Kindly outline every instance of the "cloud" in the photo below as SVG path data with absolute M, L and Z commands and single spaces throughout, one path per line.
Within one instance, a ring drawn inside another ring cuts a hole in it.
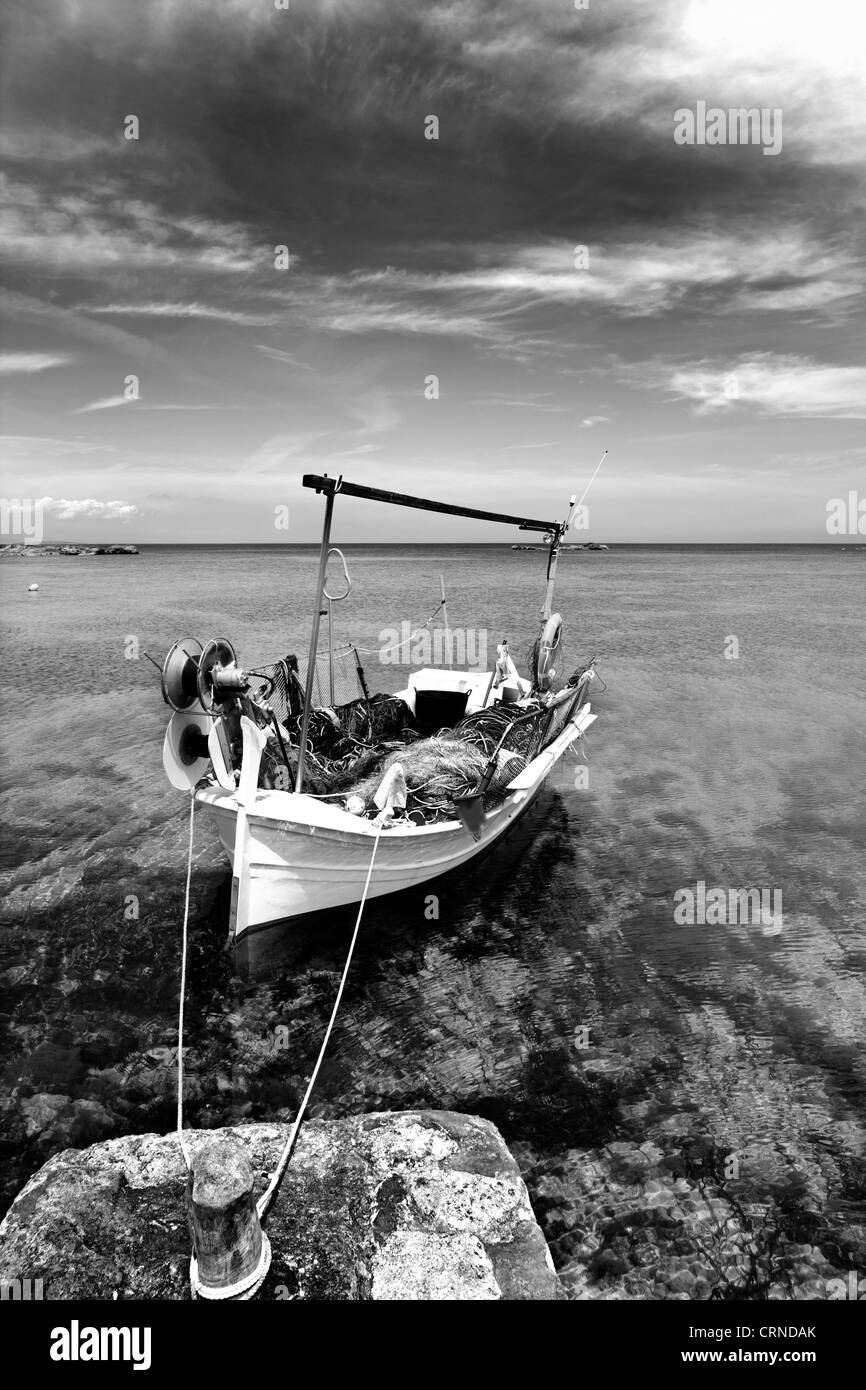
M 360 422 L 359 434 L 381 434 L 391 430 L 400 423 L 401 415 L 385 393 L 373 390 L 360 393 L 354 400 L 347 403 L 347 409 L 352 417 Z
M 100 501 L 92 498 L 82 499 L 55 499 L 47 495 L 36 502 L 44 512 L 58 520 L 76 520 L 81 518 L 127 522 L 140 513 L 135 505 L 118 500 Z
M 313 444 L 324 435 L 325 431 L 319 430 L 308 430 L 290 434 L 284 433 L 270 437 L 243 459 L 241 467 L 245 472 L 256 473 L 267 473 L 279 470 L 290 459 L 305 452 Z
M 160 319 L 197 319 L 217 321 L 244 327 L 267 327 L 279 322 L 279 316 L 272 314 L 256 314 L 236 309 L 192 302 L 146 302 L 113 303 L 105 305 L 78 305 L 79 310 L 97 316 L 146 317 Z
M 671 370 L 668 382 L 669 389 L 679 398 L 696 402 L 696 411 L 700 414 L 728 411 L 750 406 L 768 415 L 849 419 L 866 418 L 866 367 L 826 365 L 798 356 L 780 356 L 764 353 L 734 360 L 725 366 L 704 362 Z
M 75 132 L 57 130 L 50 127 L 34 127 L 26 129 L 0 131 L 0 158 L 32 166 L 37 163 L 54 164 L 78 163 L 98 157 L 102 159 L 113 154 L 122 156 L 129 149 L 119 134 L 114 140 L 83 129 Z
M 381 451 L 381 445 L 366 443 L 346 450 L 339 451 L 333 456 L 342 458 L 349 457 L 358 457 Z
M 355 327 L 386 326 L 418 332 L 453 332 L 488 337 L 503 333 L 507 316 L 528 311 L 542 303 L 566 306 L 601 306 L 628 317 L 664 313 L 691 297 L 704 296 L 702 306 L 727 311 L 810 306 L 860 293 L 862 271 L 852 250 L 817 242 L 802 225 L 768 232 L 756 226 L 742 226 L 736 234 L 685 228 L 639 241 L 592 243 L 586 247 L 586 268 L 576 268 L 575 244 L 560 241 L 474 249 L 477 258 L 494 262 L 455 272 L 386 271 L 354 275 L 351 282 L 380 302 L 356 309 Z M 438 307 L 439 302 L 454 305 L 450 310 Z
M 2 435 L 0 439 L 0 446 L 6 459 L 14 458 L 29 461 L 37 461 L 47 458 L 62 458 L 66 456 L 81 456 L 104 453 L 116 453 L 114 446 L 77 439 L 72 440 L 41 436 L 19 435 Z
M 38 264 L 95 273 L 107 268 L 128 269 L 199 269 L 215 275 L 244 273 L 273 263 L 273 247 L 255 244 L 244 227 L 205 217 L 179 216 L 160 204 L 129 196 L 123 183 L 104 180 L 85 189 L 79 184 L 68 191 L 37 182 L 0 176 L 0 230 L 10 264 Z
M 13 429 L 62 436 L 68 429 L 118 441 L 114 454 L 77 459 L 83 440 L 29 452 L 44 492 L 103 493 L 99 466 L 124 464 L 122 489 L 138 499 L 162 477 L 210 499 L 195 519 L 201 540 L 221 506 L 242 533 L 247 485 L 263 493 L 310 455 L 357 454 L 364 475 L 414 471 L 413 488 L 506 475 L 525 488 L 526 461 L 504 461 L 504 451 L 531 450 L 539 489 L 558 472 L 554 447 L 516 444 L 550 431 L 601 432 L 608 408 L 649 476 L 697 466 L 734 474 L 721 423 L 747 422 L 756 465 L 791 443 L 792 471 L 809 469 L 798 432 L 778 428 L 784 418 L 855 419 L 854 347 L 862 338 L 866 260 L 861 237 L 864 187 L 862 7 L 833 0 L 816 10 L 807 0 L 606 0 L 582 11 L 548 0 L 312 0 L 281 15 L 268 0 L 71 0 L 14 0 L 4 67 L 5 235 L 22 295 L 12 297 L 13 347 L 47 357 L 75 353 L 74 392 L 67 372 L 22 378 Z M 760 149 L 676 147 L 673 111 L 697 102 L 783 108 L 785 141 L 779 158 L 763 159 Z M 116 414 L 123 379 L 126 371 L 140 371 L 147 400 L 130 416 Z M 442 405 L 421 408 L 421 384 L 429 373 L 441 374 Z M 122 140 L 123 113 L 141 114 L 141 141 Z M 273 246 L 290 244 L 291 271 L 275 274 Z M 423 140 L 425 113 L 439 113 L 440 141 Z M 166 534 L 183 535 L 189 515 L 164 521 Z M 588 267 L 575 266 L 576 244 L 589 247 Z M 856 431 L 833 427 L 840 447 Z
M 0 353 L 0 375 L 37 373 L 49 369 L 64 365 L 70 360 L 66 357 L 45 353 L 25 352 Z
M 821 240 L 801 222 L 768 231 L 762 224 L 743 222 L 736 232 L 681 226 L 638 240 L 589 242 L 586 268 L 575 266 L 575 243 L 547 238 L 529 242 L 448 247 L 450 258 L 472 261 L 459 269 L 357 268 L 326 276 L 300 270 L 285 289 L 260 291 L 274 307 L 267 320 L 288 329 L 357 336 L 394 335 L 409 338 L 448 338 L 525 358 L 586 345 L 574 342 L 575 311 L 606 312 L 621 319 L 646 318 L 688 309 L 718 318 L 772 313 L 839 319 L 860 309 L 863 269 L 858 256 L 841 233 L 832 241 Z M 278 349 L 256 345 L 265 356 L 297 366 L 306 365 Z M 562 409 L 536 392 L 536 400 L 521 396 L 534 409 Z M 436 259 L 436 248 L 431 247 L 427 260 Z M 225 317 L 242 317 L 229 309 Z
M 508 394 L 501 392 L 490 392 L 470 400 L 469 404 L 474 407 L 485 407 L 535 410 L 545 413 L 573 413 L 573 406 L 558 404 L 552 391 Z
M 279 362 L 306 370 L 314 370 L 306 363 L 301 361 L 284 351 L 266 345 L 256 344 L 256 349 L 270 359 Z
M 130 403 L 130 399 L 122 395 L 99 399 L 91 402 L 74 410 L 73 414 L 82 414 L 109 409 L 113 409 Z

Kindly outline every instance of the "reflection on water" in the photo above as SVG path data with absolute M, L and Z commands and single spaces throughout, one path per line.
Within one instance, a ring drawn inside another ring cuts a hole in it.
M 422 1105 L 478 1112 L 497 1122 L 519 1159 L 559 1267 L 573 1296 L 823 1296 L 834 1272 L 866 1268 L 864 1124 L 864 805 L 862 563 L 856 551 L 628 549 L 562 558 L 559 591 L 572 665 L 598 652 L 608 690 L 596 698 L 601 717 L 587 737 L 588 787 L 570 757 L 513 837 L 465 878 L 445 884 L 432 920 L 422 892 L 369 903 L 341 1014 L 311 1110 L 319 1116 Z M 159 656 L 177 635 L 229 635 L 245 659 L 262 661 L 304 646 L 311 551 L 153 550 L 136 558 L 3 563 L 5 648 L 11 656 L 12 728 L 3 775 L 2 1144 L 6 1200 L 49 1153 L 121 1132 L 171 1128 L 187 803 L 164 782 L 159 755 L 166 714 L 152 666 L 123 658 L 129 636 Z M 187 1122 L 203 1126 L 291 1114 L 308 1078 L 341 971 L 352 922 L 338 915 L 312 930 L 267 930 L 227 953 L 228 874 L 205 816 L 196 835 L 187 1038 Z M 539 593 L 538 556 L 496 548 L 362 548 L 348 555 L 356 587 L 339 620 L 360 645 L 376 646 L 381 628 L 426 619 L 446 571 L 451 622 L 489 626 L 488 650 L 504 636 L 517 655 L 529 646 Z M 784 924 L 778 935 L 750 925 L 675 925 L 672 895 L 703 880 L 710 886 L 780 889 Z M 407 670 L 366 659 L 371 685 L 397 689 Z M 724 659 L 729 635 L 739 639 L 739 659 Z

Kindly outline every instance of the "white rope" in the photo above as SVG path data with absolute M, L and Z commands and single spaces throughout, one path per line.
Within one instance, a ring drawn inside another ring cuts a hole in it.
M 192 788 L 190 803 L 189 836 L 182 943 L 182 952 L 177 1051 L 177 1135 L 187 1170 L 192 1171 L 191 1155 L 183 1131 L 183 1041 L 190 898 L 194 835 L 195 788 Z M 193 1297 L 201 1297 L 209 1300 L 250 1299 L 261 1285 L 269 1270 L 272 1256 L 271 1247 L 266 1234 L 261 1232 L 262 1246 L 256 1267 L 241 1280 L 229 1286 L 218 1288 L 203 1284 L 200 1278 L 197 1260 L 194 1251 L 190 1261 L 190 1281 Z
M 177 1058 L 177 1135 L 187 1169 L 191 1169 L 191 1156 L 183 1134 L 183 1041 L 188 935 L 188 927 L 193 849 L 193 836 L 195 791 L 193 787 L 190 800 L 189 838 L 182 943 L 182 954 L 179 1011 Z
M 258 1217 L 263 1220 L 292 1154 L 300 1127 L 320 1069 L 337 1016 L 352 959 L 369 888 L 374 863 L 382 828 L 377 831 L 356 922 L 342 976 L 326 1032 L 310 1080 L 287 1142 L 268 1186 L 257 1204 Z
M 429 628 L 444 604 L 440 601 L 435 610 L 424 624 L 409 634 L 407 638 L 387 648 L 375 647 L 364 648 L 348 644 L 347 650 L 353 650 L 360 654 L 366 654 L 377 652 L 384 656 L 407 645 L 417 636 Z M 316 655 L 324 654 L 323 652 Z
M 204 1284 L 200 1277 L 198 1265 L 195 1255 L 190 1256 L 190 1279 L 191 1289 L 194 1297 L 213 1301 L 232 1300 L 246 1301 L 252 1298 L 263 1282 L 270 1268 L 272 1257 L 271 1245 L 266 1234 L 262 1230 L 261 1235 L 262 1247 L 256 1268 L 239 1281 L 229 1286 L 220 1287 Z

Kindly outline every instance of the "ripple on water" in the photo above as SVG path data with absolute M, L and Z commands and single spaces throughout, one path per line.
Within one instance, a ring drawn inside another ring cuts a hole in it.
M 423 895 L 369 905 L 338 1025 L 318 1085 L 313 1112 L 328 1116 L 381 1107 L 441 1106 L 484 1113 L 500 1126 L 518 1156 L 557 1263 L 573 1297 L 705 1297 L 720 1286 L 761 1297 L 748 1275 L 750 1242 L 772 1296 L 787 1297 L 864 1260 L 864 854 L 866 754 L 853 738 L 866 679 L 850 621 L 859 601 L 854 584 L 823 555 L 621 552 L 595 566 L 561 565 L 561 609 L 579 614 L 574 661 L 599 650 L 609 691 L 596 697 L 603 715 L 586 740 L 589 787 L 577 785 L 574 760 L 561 765 L 527 826 L 470 877 L 441 890 L 438 920 L 425 917 Z M 125 569 L 42 568 L 39 611 L 13 597 L 5 618 L 17 687 L 42 693 L 19 707 L 2 780 L 4 925 L 0 961 L 7 1029 L 0 1046 L 5 1197 L 52 1151 L 116 1133 L 171 1128 L 186 835 L 185 803 L 166 787 L 160 765 L 165 716 L 152 667 L 123 659 L 129 632 L 158 654 L 183 630 L 233 635 L 244 659 L 283 653 L 286 627 L 305 631 L 309 558 L 296 552 L 220 552 L 216 587 L 213 552 L 149 552 Z M 318 930 L 264 933 L 234 958 L 224 952 L 229 879 L 211 830 L 200 823 L 193 880 L 185 1066 L 189 1123 L 212 1125 L 291 1114 L 305 1085 L 331 1006 L 352 925 L 337 916 Z M 536 611 L 509 552 L 454 550 L 449 590 L 523 651 Z M 673 893 L 697 883 L 782 890 L 785 922 L 776 936 L 748 926 L 676 926 Z M 345 620 L 358 641 L 375 646 L 384 613 L 393 613 L 394 555 L 369 548 L 358 556 L 359 585 Z M 400 564 L 404 617 L 428 612 L 426 587 L 412 574 L 438 575 L 440 555 Z M 367 666 L 384 688 L 398 688 L 406 671 Z M 741 639 L 741 661 L 724 662 L 723 639 L 733 629 Z

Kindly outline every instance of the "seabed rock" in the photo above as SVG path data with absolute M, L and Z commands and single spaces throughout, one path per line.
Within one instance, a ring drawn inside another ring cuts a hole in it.
M 265 1224 L 273 1251 L 272 1266 L 257 1298 L 329 1300 L 557 1300 L 565 1297 L 515 1162 L 496 1128 L 485 1119 L 442 1111 L 368 1114 L 339 1121 L 307 1121 Z M 45 1299 L 188 1299 L 190 1242 L 184 1198 L 186 1171 L 176 1134 L 121 1137 L 56 1155 L 22 1188 L 0 1228 L 0 1280 L 43 1278 Z M 256 1123 L 229 1129 L 185 1132 L 190 1149 L 228 1136 L 244 1148 L 256 1177 L 256 1198 L 261 1195 L 288 1136 L 289 1125 Z

